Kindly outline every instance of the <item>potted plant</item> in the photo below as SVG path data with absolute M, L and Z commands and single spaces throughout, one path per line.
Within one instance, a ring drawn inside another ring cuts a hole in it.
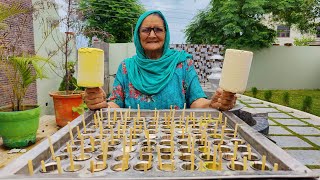
M 75 28 L 73 28 L 77 22 L 75 9 L 73 8 L 74 0 L 64 0 L 67 5 L 67 13 L 65 16 L 61 17 L 59 21 L 64 24 L 66 28 L 66 33 L 65 31 L 64 37 L 60 44 L 57 42 L 57 49 L 62 52 L 63 56 L 63 75 L 62 81 L 60 85 L 59 91 L 51 92 L 49 94 L 53 99 L 56 121 L 57 125 L 61 127 L 65 126 L 67 123 L 75 119 L 80 114 L 76 111 L 72 111 L 72 108 L 79 107 L 83 102 L 82 97 L 83 91 L 77 87 L 75 78 L 73 77 L 75 70 L 74 71 L 75 62 L 70 60 L 70 55 L 75 48 L 72 48 L 70 44 L 72 42 L 74 42 L 76 34 L 77 33 L 73 32 Z M 51 3 L 56 3 L 52 1 Z
M 11 148 L 23 147 L 36 142 L 36 135 L 39 124 L 40 112 L 40 108 L 38 105 L 34 104 L 29 105 L 24 102 L 24 98 L 30 85 L 38 79 L 46 78 L 46 72 L 43 67 L 45 63 L 51 63 L 49 60 L 36 56 L 32 52 L 25 51 L 20 48 L 20 39 L 25 27 L 24 24 L 19 24 L 21 25 L 16 32 L 15 41 L 5 41 L 5 35 L 9 34 L 12 30 L 10 26 L 6 23 L 9 18 L 14 18 L 18 15 L 21 17 L 26 17 L 32 13 L 32 9 L 24 7 L 19 4 L 6 4 L 0 3 L 0 8 L 2 12 L 0 14 L 0 29 L 7 33 L 1 34 L 0 41 L 0 66 L 2 67 L 1 71 L 8 83 L 9 88 L 3 91 L 10 99 L 11 103 L 10 105 L 0 107 L 0 136 L 2 136 L 4 146 Z M 2 83 L 0 88 L 4 87 Z

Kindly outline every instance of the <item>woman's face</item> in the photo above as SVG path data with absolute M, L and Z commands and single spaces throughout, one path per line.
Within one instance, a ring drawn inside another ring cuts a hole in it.
M 160 52 L 162 55 L 162 50 L 164 43 L 166 32 L 165 34 L 165 29 L 163 20 L 157 15 L 152 14 L 145 18 L 141 25 L 139 30 L 140 36 L 140 41 L 141 45 L 144 50 L 146 55 L 150 54 L 154 54 L 156 52 Z

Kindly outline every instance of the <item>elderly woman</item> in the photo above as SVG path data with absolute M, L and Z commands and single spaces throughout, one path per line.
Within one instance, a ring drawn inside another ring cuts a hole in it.
M 112 92 L 107 103 L 105 92 L 100 88 L 90 88 L 86 89 L 84 99 L 87 105 L 91 109 L 98 109 L 110 106 L 113 108 L 127 108 L 131 105 L 131 108 L 137 108 L 138 103 L 142 109 L 167 109 L 172 106 L 176 109 L 180 109 L 184 107 L 184 102 L 188 108 L 215 108 L 223 110 L 229 110 L 234 106 L 236 99 L 235 94 L 223 91 L 219 89 L 211 100 L 206 99 L 206 96 L 201 87 L 195 70 L 193 65 L 192 56 L 184 51 L 180 51 L 169 49 L 170 33 L 166 19 L 160 11 L 148 11 L 140 16 L 136 25 L 134 33 L 134 42 L 136 49 L 136 55 L 123 61 L 119 66 L 114 83 Z

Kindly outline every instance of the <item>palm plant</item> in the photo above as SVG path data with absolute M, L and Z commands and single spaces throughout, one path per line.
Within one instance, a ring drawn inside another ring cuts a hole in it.
M 12 90 L 12 96 L 10 92 L 10 100 L 11 98 L 12 111 L 20 111 L 25 109 L 22 105 L 23 99 L 25 96 L 30 85 L 38 79 L 47 78 L 46 72 L 43 68 L 43 63 L 52 63 L 48 59 L 42 58 L 38 56 L 28 55 L 21 56 L 16 56 L 8 57 L 0 62 L 5 67 L 4 69 L 5 73 L 4 74 L 7 79 L 10 86 Z

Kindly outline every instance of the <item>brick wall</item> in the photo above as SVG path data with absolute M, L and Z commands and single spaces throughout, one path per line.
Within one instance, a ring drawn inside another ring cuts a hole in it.
M 11 52 L 14 46 L 16 54 L 23 52 L 34 53 L 34 37 L 32 13 L 27 14 L 20 15 L 10 19 L 6 20 L 8 27 L 5 31 L 0 31 L 0 40 L 0 45 L 4 45 L 9 48 L 7 52 Z M 3 70 L 5 67 L 0 64 L 0 107 L 3 106 L 10 105 L 11 103 L 12 89 L 7 80 Z M 36 83 L 33 83 L 29 88 L 27 92 L 26 96 L 23 100 L 24 104 L 37 104 L 37 92 Z M 10 4 L 11 3 L 20 2 L 22 6 L 31 8 L 32 4 L 32 0 L 0 0 L 0 3 Z M 5 36 L 5 39 L 1 39 L 1 38 Z

